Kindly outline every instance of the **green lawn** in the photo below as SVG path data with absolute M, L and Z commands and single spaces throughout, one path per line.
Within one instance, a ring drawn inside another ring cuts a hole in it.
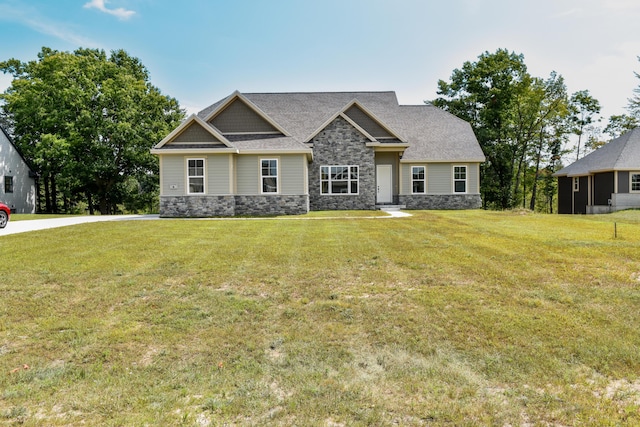
M 415 212 L 412 218 L 230 221 L 131 221 L 96 223 L 0 237 L 0 425 L 308 425 L 331 426 L 376 425 L 545 425 L 640 425 L 640 212 L 602 216 L 568 216 L 476 211 L 446 212 Z

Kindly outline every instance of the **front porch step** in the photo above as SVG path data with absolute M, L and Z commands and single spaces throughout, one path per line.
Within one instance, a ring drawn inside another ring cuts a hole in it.
M 376 205 L 376 210 L 389 211 L 398 211 L 404 209 L 406 209 L 406 205 L 388 205 L 384 204 L 386 205 Z

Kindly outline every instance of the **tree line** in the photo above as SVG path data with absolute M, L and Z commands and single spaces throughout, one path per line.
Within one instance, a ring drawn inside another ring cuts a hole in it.
M 152 210 L 158 198 L 158 161 L 149 153 L 150 148 L 180 123 L 184 116 L 177 100 L 165 95 L 150 83 L 148 71 L 139 60 L 123 50 L 112 51 L 109 56 L 102 50 L 81 48 L 73 52 L 61 52 L 44 47 L 37 55 L 37 60 L 27 62 L 11 59 L 0 62 L 0 71 L 13 75 L 11 86 L 0 96 L 3 103 L 0 113 L 3 125 L 8 128 L 15 142 L 38 176 L 38 213 L 72 212 L 87 209 L 92 215 L 96 209 L 105 214 L 124 210 L 135 212 Z
M 155 143 L 161 140 L 185 118 L 177 99 L 165 95 L 149 82 L 149 72 L 140 61 L 123 50 L 112 51 L 109 57 L 103 50 L 80 48 L 73 52 L 61 52 L 44 47 L 34 61 L 22 62 L 13 58 L 0 63 L 0 71 L 13 75 L 11 86 L 0 96 L 0 122 L 13 136 L 14 141 L 38 175 L 38 212 L 72 212 L 85 209 L 104 213 L 153 211 L 158 199 L 158 160 L 148 152 Z M 471 124 L 487 159 L 481 168 L 481 192 L 484 209 L 509 209 L 517 207 L 553 212 L 558 181 L 551 175 L 563 166 L 563 158 L 575 160 L 603 144 L 603 132 L 612 138 L 640 125 L 640 87 L 635 90 L 628 106 L 628 114 L 611 116 L 605 129 L 599 127 L 600 103 L 586 89 L 569 95 L 563 77 L 554 71 L 546 78 L 534 77 L 528 72 L 523 55 L 499 48 L 495 53 L 484 52 L 475 62 L 468 61 L 453 71 L 449 81 L 439 80 L 437 93 L 439 97 L 429 102 L 467 121 Z M 568 147 L 571 135 L 576 142 L 574 147 Z
M 528 72 L 523 55 L 499 48 L 495 53 L 484 52 L 475 62 L 465 62 L 461 68 L 453 71 L 449 81 L 439 80 L 437 93 L 439 97 L 429 102 L 470 122 L 487 159 L 481 168 L 481 191 L 484 208 L 493 209 L 509 209 L 519 207 L 553 213 L 558 181 L 551 175 L 563 166 L 563 158 L 573 161 L 604 144 L 603 132 L 614 138 L 640 125 L 640 88 L 636 89 L 628 105 L 629 114 L 610 116 L 608 125 L 603 130 L 598 126 L 601 104 L 585 89 L 569 95 L 563 77 L 554 71 L 546 78 L 534 77 Z M 568 146 L 572 135 L 576 141 L 573 147 Z

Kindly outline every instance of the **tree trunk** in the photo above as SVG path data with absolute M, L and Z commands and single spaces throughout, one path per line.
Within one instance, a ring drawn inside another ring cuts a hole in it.
M 57 196 L 57 189 L 56 180 L 54 175 L 52 175 L 51 178 L 51 197 L 52 201 L 53 213 L 58 213 Z
M 51 207 L 51 198 L 49 186 L 49 176 L 48 174 L 44 176 L 44 181 L 45 201 L 45 209 L 46 213 L 50 213 L 52 212 Z
M 543 144 L 543 133 L 541 132 L 540 140 L 537 148 L 536 159 L 536 164 L 534 176 L 534 180 L 530 205 L 530 208 L 533 212 L 535 209 L 537 186 L 539 170 L 541 155 Z
M 92 194 L 90 192 L 86 192 L 88 206 L 90 215 L 94 215 L 94 210 L 92 198 Z

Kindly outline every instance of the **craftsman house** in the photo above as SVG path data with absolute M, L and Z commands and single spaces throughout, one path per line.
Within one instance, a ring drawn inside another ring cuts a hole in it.
M 244 93 L 235 92 L 186 120 L 151 150 L 160 160 L 160 215 L 167 217 L 194 217 L 248 215 L 299 214 L 314 210 L 372 210 L 382 206 L 399 205 L 408 209 L 467 209 L 481 207 L 479 169 L 485 157 L 468 123 L 432 105 L 400 106 L 394 92 Z
M 558 179 L 558 214 L 590 214 L 605 213 L 632 208 L 640 209 L 640 128 L 636 128 L 611 141 L 600 148 L 559 171 L 554 174 Z
M 15 213 L 35 213 L 36 207 L 36 194 L 35 175 L 5 130 L 0 125 L 0 201 L 7 205 Z

